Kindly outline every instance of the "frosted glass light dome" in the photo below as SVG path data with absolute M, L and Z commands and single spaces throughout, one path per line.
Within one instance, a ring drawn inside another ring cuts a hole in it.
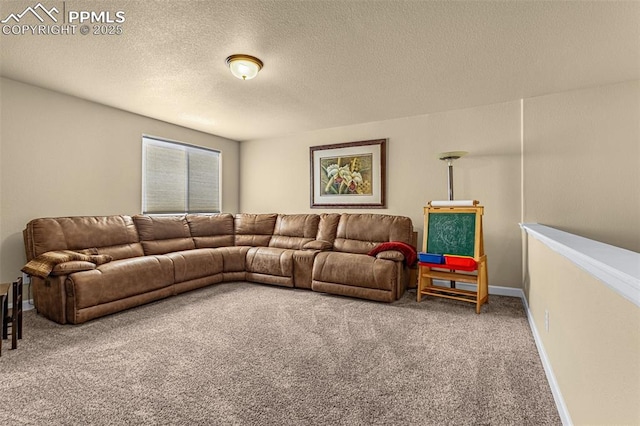
M 239 79 L 248 80 L 255 78 L 260 70 L 264 66 L 261 60 L 255 57 L 248 55 L 237 54 L 229 56 L 226 60 L 226 62 L 229 67 L 232 74 Z

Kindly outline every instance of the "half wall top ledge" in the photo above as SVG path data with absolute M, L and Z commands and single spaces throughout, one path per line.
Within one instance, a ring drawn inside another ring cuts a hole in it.
M 524 223 L 520 225 L 528 234 L 542 242 L 550 248 L 564 256 L 600 280 L 623 297 L 640 307 L 640 253 L 635 252 L 585 238 L 543 225 L 535 223 Z

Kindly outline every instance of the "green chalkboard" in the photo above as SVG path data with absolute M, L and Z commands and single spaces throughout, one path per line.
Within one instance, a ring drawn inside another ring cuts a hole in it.
M 435 254 L 447 254 L 474 257 L 476 217 L 476 213 L 438 213 L 430 212 L 428 219 L 428 229 L 427 252 Z

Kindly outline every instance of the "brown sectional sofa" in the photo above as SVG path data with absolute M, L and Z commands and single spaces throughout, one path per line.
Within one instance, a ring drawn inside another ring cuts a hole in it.
M 372 257 L 366 254 L 381 243 L 393 241 L 413 244 L 413 230 L 411 221 L 408 217 L 374 214 L 334 214 L 237 214 L 162 216 L 137 215 L 133 216 L 70 217 L 34 219 L 27 224 L 24 235 L 28 262 L 47 252 L 63 250 L 91 250 L 97 254 L 110 256 L 113 260 L 99 265 L 90 262 L 75 260 L 57 264 L 47 277 L 32 276 L 33 299 L 37 311 L 53 321 L 76 324 L 156 300 L 220 282 L 245 281 L 308 289 L 321 292 L 387 302 L 397 300 L 406 290 L 409 274 L 402 252 L 393 250 L 383 251 Z

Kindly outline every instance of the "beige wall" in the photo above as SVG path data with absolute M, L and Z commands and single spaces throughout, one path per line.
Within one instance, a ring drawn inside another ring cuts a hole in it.
M 271 139 L 247 141 L 241 144 L 241 211 L 273 211 L 292 212 L 315 211 L 309 208 L 309 146 L 388 137 L 388 209 L 373 212 L 405 215 L 412 218 L 415 228 L 422 232 L 422 206 L 429 199 L 446 199 L 446 165 L 435 158 L 438 152 L 458 149 L 470 151 L 470 155 L 454 163 L 456 199 L 475 198 L 485 204 L 485 243 L 489 261 L 490 285 L 521 287 L 521 247 L 516 222 L 538 222 L 593 239 L 640 252 L 640 155 L 640 81 L 633 81 L 523 100 L 522 123 L 520 102 L 509 103 L 295 134 Z
M 578 235 L 634 251 L 640 250 L 640 81 L 627 82 L 523 100 L 523 214 L 525 222 L 537 222 Z M 640 335 L 637 328 L 640 323 L 640 309 L 566 258 L 530 236 L 526 240 L 524 288 L 531 314 L 569 415 L 574 424 L 640 424 Z M 545 311 L 549 311 L 549 331 L 545 331 Z
M 640 424 L 640 335 L 637 328 L 640 323 L 640 308 L 621 296 L 568 259 L 552 250 L 532 236 L 528 236 L 528 253 L 529 307 L 562 396 L 573 424 L 580 425 L 628 424 L 635 425 Z M 549 311 L 549 330 L 545 331 L 545 310 Z
M 388 138 L 387 169 L 387 209 L 363 210 L 375 213 L 406 215 L 411 218 L 421 241 L 423 224 L 422 208 L 428 200 L 447 200 L 447 166 L 436 157 L 441 151 L 464 150 L 471 152 L 468 156 L 454 163 L 454 189 L 456 199 L 478 199 L 486 206 L 484 219 L 485 249 L 488 255 L 490 284 L 500 286 L 521 287 L 521 242 L 520 231 L 517 225 L 521 218 L 520 164 L 520 101 L 419 116 L 295 134 L 272 139 L 241 142 L 241 191 L 240 207 L 243 212 L 274 212 L 293 213 L 330 211 L 310 208 L 309 170 L 309 146 L 383 138 Z
M 624 83 L 527 99 L 524 104 L 524 221 L 540 223 L 585 237 L 638 252 L 640 247 L 640 80 Z
M 475 198 L 485 204 L 485 245 L 489 260 L 490 284 L 520 288 L 522 259 L 518 221 L 535 221 L 639 252 L 640 248 L 640 125 L 640 82 L 636 81 L 524 100 L 524 157 L 521 156 L 520 101 L 302 133 L 238 144 L 228 140 L 5 79 L 1 83 L 0 202 L 0 279 L 12 280 L 23 261 L 21 229 L 33 217 L 66 215 L 132 213 L 140 212 L 140 134 L 146 133 L 223 150 L 223 210 L 230 212 L 321 212 L 309 207 L 309 146 L 388 137 L 388 208 L 368 211 L 410 216 L 422 235 L 422 207 L 428 199 L 446 199 L 446 164 L 435 157 L 439 151 L 468 150 L 470 155 L 454 163 L 456 199 Z
M 237 212 L 239 204 L 239 147 L 237 142 L 170 124 L 3 78 L 1 82 L 0 185 L 0 279 L 4 282 L 18 277 L 25 260 L 22 231 L 29 220 L 38 217 L 76 215 L 136 214 L 141 212 L 141 137 L 143 133 L 222 150 L 222 207 L 225 212 Z

